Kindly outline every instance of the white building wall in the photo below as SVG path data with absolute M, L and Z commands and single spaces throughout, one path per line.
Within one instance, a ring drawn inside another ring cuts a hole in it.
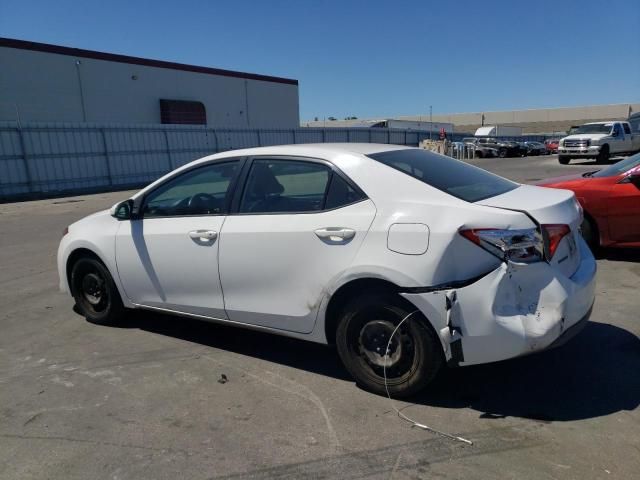
M 18 115 L 21 121 L 145 123 L 160 123 L 160 99 L 200 101 L 205 105 L 208 125 L 213 127 L 282 128 L 296 128 L 299 124 L 298 86 L 296 85 L 124 63 L 52 53 L 0 47 L 0 120 L 16 121 Z

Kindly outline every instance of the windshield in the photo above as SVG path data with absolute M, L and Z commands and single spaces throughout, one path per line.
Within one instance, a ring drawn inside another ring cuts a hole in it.
M 393 168 L 401 171 L 433 187 L 460 199 L 470 202 L 474 202 L 502 194 L 517 188 L 518 184 L 466 163 L 422 149 L 403 149 L 367 155 L 371 158 Z
M 574 134 L 597 133 L 602 133 L 606 134 L 610 133 L 613 124 L 586 124 L 575 128 L 571 133 Z
M 640 153 L 634 155 L 616 163 L 605 168 L 593 174 L 592 177 L 608 177 L 617 176 L 622 174 L 635 167 L 640 166 Z

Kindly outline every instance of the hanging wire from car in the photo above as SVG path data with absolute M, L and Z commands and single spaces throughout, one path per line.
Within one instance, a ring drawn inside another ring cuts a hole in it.
M 387 361 L 383 362 L 383 370 L 385 385 L 385 389 L 392 408 L 397 414 L 399 418 L 411 424 L 412 427 L 416 427 L 453 440 L 465 443 L 469 445 L 473 445 L 473 442 L 465 438 L 444 432 L 431 427 L 422 423 L 416 421 L 410 418 L 400 411 L 395 405 L 389 391 L 386 370 Z M 394 336 L 402 325 L 413 315 L 420 312 L 419 310 L 415 310 L 404 317 L 394 329 L 388 341 L 385 351 L 385 357 L 389 356 L 391 342 Z

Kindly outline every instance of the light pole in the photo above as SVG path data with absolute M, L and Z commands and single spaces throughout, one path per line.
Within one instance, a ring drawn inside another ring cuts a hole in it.
M 429 116 L 430 120 L 429 125 L 429 139 L 432 140 L 432 107 L 430 104 L 429 109 L 430 114 Z

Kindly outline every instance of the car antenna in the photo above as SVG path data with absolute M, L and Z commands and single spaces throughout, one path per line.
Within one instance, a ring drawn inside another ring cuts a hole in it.
M 386 360 L 383 365 L 383 370 L 385 385 L 385 389 L 392 408 L 402 420 L 410 423 L 412 427 L 416 427 L 453 440 L 465 443 L 469 445 L 473 445 L 473 442 L 465 438 L 444 432 L 418 422 L 408 417 L 399 410 L 395 405 L 389 391 L 386 372 Z M 402 321 L 395 327 L 388 341 L 385 352 L 385 358 L 390 352 L 390 345 L 394 336 L 403 323 L 409 319 L 414 314 L 419 312 L 419 310 L 415 310 L 404 317 Z

